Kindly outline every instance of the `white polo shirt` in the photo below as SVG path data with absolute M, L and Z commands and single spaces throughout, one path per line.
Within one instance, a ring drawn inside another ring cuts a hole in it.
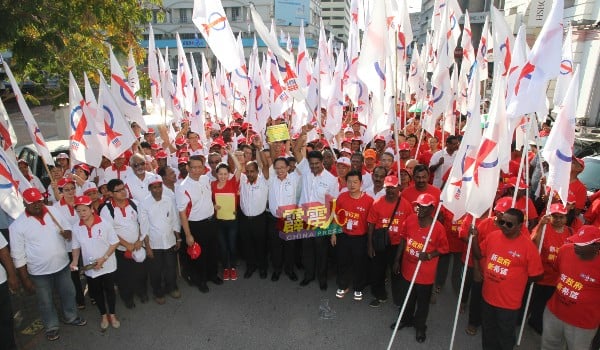
M 296 170 L 300 173 L 302 180 L 302 189 L 299 204 L 302 205 L 307 203 L 316 202 L 323 204 L 327 203 L 326 197 L 331 195 L 331 198 L 336 198 L 339 194 L 339 184 L 337 178 L 325 169 L 318 175 L 315 176 L 310 170 L 308 161 L 305 157 L 297 166 Z
M 246 175 L 247 174 L 241 174 L 240 183 L 240 207 L 243 214 L 250 217 L 259 215 L 265 212 L 269 195 L 269 184 L 262 174 L 259 174 L 254 184 L 250 183 Z
M 280 218 L 282 214 L 277 213 L 278 207 L 297 204 L 299 187 L 300 180 L 296 173 L 287 173 L 285 179 L 281 180 L 275 175 L 270 175 L 268 182 L 268 187 L 269 189 L 268 194 L 269 212 L 275 217 Z
M 199 221 L 207 219 L 214 215 L 214 209 L 212 199 L 212 192 L 208 175 L 201 175 L 197 181 L 188 176 L 176 187 L 176 197 L 177 209 L 179 212 L 186 211 L 187 215 L 189 221 Z M 187 205 L 191 205 L 189 209 Z
M 114 219 L 111 215 L 110 211 L 106 205 L 101 208 L 100 215 L 103 220 L 112 225 L 118 237 L 130 243 L 134 243 L 138 240 L 142 240 L 146 237 L 140 234 L 138 216 L 138 214 L 134 208 L 129 204 L 123 208 L 119 208 L 113 200 L 110 201 L 114 209 Z M 120 245 L 116 248 L 121 251 L 126 251 L 126 247 Z
M 114 164 L 104 169 L 104 173 L 103 178 L 106 183 L 113 179 L 120 179 L 122 180 L 130 168 L 129 166 L 125 165 L 121 168 L 117 168 Z
M 438 151 L 432 155 L 429 166 L 435 165 L 439 162 L 440 158 L 444 158 L 444 163 L 436 169 L 436 170 L 433 174 L 433 179 L 432 184 L 440 190 L 443 182 L 442 177 L 452 166 L 457 153 L 456 151 L 451 155 L 447 153 L 446 148 L 442 148 L 444 149 Z
M 142 234 L 149 236 L 150 247 L 153 249 L 168 249 L 172 247 L 176 244 L 176 237 L 174 232 L 180 232 L 180 222 L 174 198 L 165 194 L 163 189 L 163 195 L 159 201 L 155 200 L 151 194 L 143 200 L 139 208 L 140 220 L 140 227 Z
M 385 187 L 381 187 L 383 188 L 379 191 L 380 192 L 374 193 L 374 185 L 371 185 L 370 187 L 365 190 L 365 192 L 375 200 L 376 200 L 384 196 L 385 196 L 386 192 Z
M 148 187 L 151 182 L 162 179 L 157 175 L 146 171 L 144 174 L 144 179 L 142 180 L 134 173 L 132 169 L 129 169 L 122 180 L 128 188 L 131 198 L 137 203 L 141 203 L 150 193 Z
M 53 215 L 56 220 L 64 230 L 70 230 L 71 227 L 67 220 L 60 214 L 56 208 L 50 207 L 44 207 L 49 212 L 45 212 L 41 220 L 29 214 L 25 211 L 9 226 L 11 253 L 16 269 L 27 265 L 28 272 L 32 275 L 46 275 L 55 273 L 66 267 L 69 263 L 66 246 L 66 241 L 60 234 L 60 229 L 54 222 L 50 216 L 49 211 Z
M 89 181 L 85 181 L 82 186 L 80 186 L 76 184 L 76 196 L 80 196 L 84 195 L 84 192 L 92 188 L 96 188 L 96 185 L 93 183 Z
M 72 249 L 81 248 L 81 257 L 83 265 L 87 265 L 104 256 L 111 245 L 119 243 L 119 240 L 115 232 L 113 227 L 99 216 L 94 214 L 95 220 L 93 226 L 89 228 L 81 221 L 72 227 Z M 100 270 L 91 269 L 84 272 L 89 277 L 94 278 L 115 271 L 117 267 L 115 254 L 111 254 Z
M 71 207 L 62 197 L 59 201 L 54 203 L 53 207 L 57 209 L 63 218 L 67 220 L 69 224 L 68 227 L 71 227 L 79 223 L 79 217 L 76 212 L 74 207 Z M 71 241 L 65 241 L 66 248 L 68 252 L 71 252 Z

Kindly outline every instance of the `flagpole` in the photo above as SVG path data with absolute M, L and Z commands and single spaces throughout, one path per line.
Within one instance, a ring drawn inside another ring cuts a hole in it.
M 519 186 L 520 180 L 523 173 L 523 168 L 526 161 L 527 157 L 523 157 L 522 153 L 520 163 L 515 185 L 515 188 L 512 200 L 512 206 L 514 207 L 516 202 Z M 531 119 L 529 115 L 527 115 L 527 127 L 526 132 L 523 137 L 523 141 L 524 145 L 527 140 L 527 135 L 529 134 L 531 126 Z M 528 177 L 526 180 L 526 184 L 528 185 L 529 181 Z M 528 213 L 526 210 L 525 214 L 526 218 Z M 528 202 L 527 200 L 526 203 Z
M 528 292 L 527 300 L 525 306 L 517 340 L 517 346 L 520 346 L 524 329 L 525 324 L 527 320 L 527 315 L 531 299 L 533 288 L 535 283 L 531 283 L 529 287 Z M 543 226 L 541 234 L 538 248 L 538 252 L 541 253 L 546 230 L 547 224 Z M 550 212 L 550 207 L 552 203 L 550 196 L 548 196 L 548 202 L 546 208 L 546 213 Z
M 397 30 L 394 34 L 395 42 L 394 52 L 395 58 L 394 57 L 395 63 L 395 70 L 392 71 L 392 77 L 394 80 L 394 103 L 393 107 L 394 127 L 394 136 L 396 151 L 398 155 L 397 168 L 397 173 L 398 179 L 400 176 L 400 171 L 401 167 L 399 153 L 398 127 L 398 119 L 396 110 L 398 98 L 398 81 L 397 77 L 398 67 L 398 54 L 397 50 L 398 44 L 398 37 Z
M 387 347 L 387 350 L 391 350 L 392 346 L 400 324 L 401 323 L 401 319 L 405 311 L 408 301 L 410 295 L 414 286 L 416 278 L 422 263 L 423 262 L 419 259 L 414 272 L 406 295 L 403 302 L 400 312 L 396 321 L 395 326 Z M 431 225 L 422 250 L 421 253 L 425 252 L 428 246 L 435 224 L 440 212 L 443 202 L 441 198 L 437 208 Z M 391 272 L 395 274 L 395 271 Z M 443 188 L 442 191 L 443 194 Z
M 454 340 L 455 336 L 462 298 L 464 292 L 464 288 L 467 274 L 468 264 L 470 257 L 472 247 L 473 235 L 469 234 L 468 242 L 464 266 L 463 268 L 461 285 L 459 293 L 458 298 L 454 320 L 452 332 L 450 345 L 449 349 L 452 350 L 454 345 Z M 476 218 L 473 215 L 472 218 L 473 220 L 471 226 L 471 230 L 475 229 Z M 475 261 L 472 263 L 475 264 L 479 262 Z

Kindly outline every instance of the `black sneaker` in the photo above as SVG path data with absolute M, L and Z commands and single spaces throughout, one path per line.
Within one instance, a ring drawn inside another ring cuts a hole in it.
M 388 300 L 386 299 L 377 299 L 377 298 L 373 300 L 369 303 L 370 308 L 371 307 L 376 308 L 382 306 L 380 305 L 384 303 Z

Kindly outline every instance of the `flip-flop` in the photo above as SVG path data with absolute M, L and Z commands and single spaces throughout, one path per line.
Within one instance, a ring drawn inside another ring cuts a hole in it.
M 47 341 L 54 341 L 59 339 L 60 338 L 59 331 L 57 330 L 52 330 L 45 333 Z

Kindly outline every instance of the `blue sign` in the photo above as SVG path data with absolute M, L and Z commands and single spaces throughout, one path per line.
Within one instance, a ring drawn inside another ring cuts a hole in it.
M 302 22 L 306 25 L 310 24 L 310 0 L 275 0 L 274 6 L 275 10 L 275 22 L 277 26 L 301 26 Z

